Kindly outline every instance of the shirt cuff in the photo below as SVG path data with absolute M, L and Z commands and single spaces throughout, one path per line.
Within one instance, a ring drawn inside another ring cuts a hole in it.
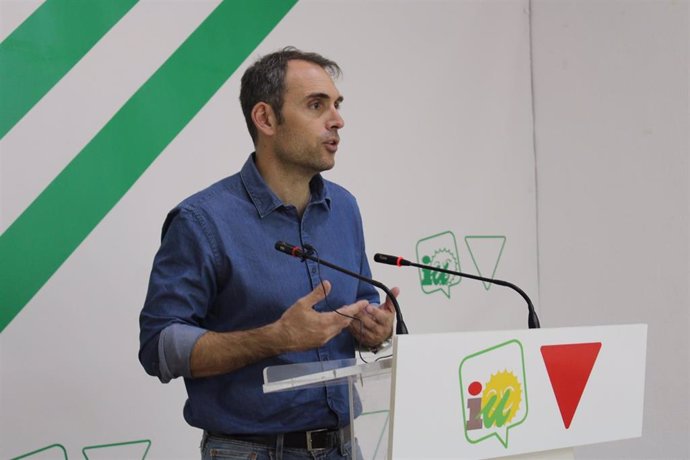
M 176 323 L 167 327 L 160 333 L 158 345 L 159 365 L 159 378 L 163 383 L 167 383 L 174 378 L 179 377 L 191 378 L 190 358 L 192 350 L 199 337 L 208 331 L 204 329 L 189 325 Z

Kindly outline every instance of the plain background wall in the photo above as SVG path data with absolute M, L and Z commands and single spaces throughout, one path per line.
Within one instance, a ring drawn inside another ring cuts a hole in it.
M 688 265 L 688 1 L 565 1 L 537 0 L 532 2 L 533 85 L 535 106 L 538 226 L 542 323 L 551 326 L 604 324 L 609 323 L 647 323 L 649 327 L 643 438 L 576 449 L 576 458 L 607 458 L 690 459 L 688 379 L 689 276 Z M 616 424 L 616 416 L 602 408 L 602 415 Z

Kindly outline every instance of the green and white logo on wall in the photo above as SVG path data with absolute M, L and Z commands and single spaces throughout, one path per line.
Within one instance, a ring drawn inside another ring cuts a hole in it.
M 484 277 L 493 279 L 495 277 L 502 254 L 505 246 L 506 240 L 506 236 L 488 235 L 472 235 L 464 238 L 471 258 L 478 275 Z M 492 283 L 482 281 L 486 290 L 490 290 Z
M 450 230 L 421 239 L 417 242 L 416 253 L 418 263 L 448 270 L 461 272 L 460 258 L 455 235 Z M 499 263 L 503 254 L 507 238 L 502 235 L 468 235 L 463 238 L 477 275 L 486 278 L 495 278 Z M 462 278 L 458 276 L 421 268 L 419 272 L 422 291 L 428 295 L 440 291 L 450 298 L 450 287 L 460 284 Z M 485 289 L 489 290 L 493 283 L 483 282 Z
M 454 271 L 460 271 L 460 263 L 456 240 L 454 235 L 451 231 L 448 231 L 419 240 L 416 248 L 417 262 L 423 264 Z M 438 272 L 426 269 L 419 269 L 421 287 L 424 293 L 431 294 L 438 291 L 442 291 L 450 299 L 450 287 L 460 284 L 461 280 L 459 276 Z

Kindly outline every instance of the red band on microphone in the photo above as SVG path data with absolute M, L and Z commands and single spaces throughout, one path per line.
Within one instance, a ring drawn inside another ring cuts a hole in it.
M 401 263 L 403 259 L 402 257 L 398 257 L 396 263 L 397 266 L 400 267 L 402 266 Z
M 292 256 L 297 257 L 298 257 L 299 251 L 300 253 L 300 248 L 296 246 L 295 246 L 293 247 L 292 248 L 292 253 L 291 251 Z

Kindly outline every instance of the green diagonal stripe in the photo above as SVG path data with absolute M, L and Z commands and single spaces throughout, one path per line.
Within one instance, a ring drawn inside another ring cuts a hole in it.
M 0 44 L 0 139 L 4 136 L 106 33 L 120 19 L 131 9 L 137 0 L 47 0 Z
M 161 67 L 132 97 L 109 122 L 6 231 L 0 237 L 0 332 L 4 329 L 165 148 L 291 8 L 297 0 L 229 0 L 220 4 L 199 27 Z

